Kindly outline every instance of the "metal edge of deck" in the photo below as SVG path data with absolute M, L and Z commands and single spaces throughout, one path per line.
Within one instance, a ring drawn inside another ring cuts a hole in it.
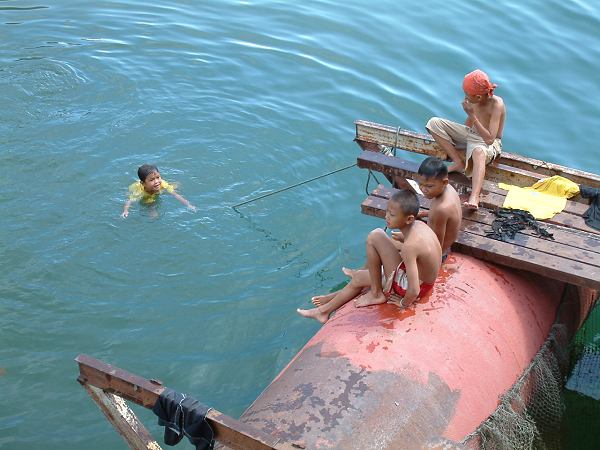
M 87 391 L 119 433 L 132 448 L 155 448 L 151 436 L 130 410 L 118 400 L 105 396 L 105 394 L 113 394 L 119 398 L 131 401 L 148 409 L 152 409 L 160 395 L 165 389 L 161 382 L 144 378 L 81 353 L 74 359 L 78 364 L 80 372 L 78 381 Z M 216 410 L 211 408 L 206 415 L 206 419 L 215 433 L 215 439 L 221 444 L 233 449 L 246 450 L 287 450 L 303 448 L 297 444 L 285 442 L 239 421 Z

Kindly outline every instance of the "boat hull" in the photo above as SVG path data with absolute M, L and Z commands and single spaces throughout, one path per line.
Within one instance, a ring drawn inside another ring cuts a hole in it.
M 593 293 L 587 296 L 585 306 L 575 301 L 564 307 L 565 284 L 500 267 L 460 254 L 452 254 L 443 268 L 431 294 L 406 310 L 388 304 L 356 309 L 351 302 L 342 307 L 314 336 L 245 412 L 240 420 L 286 441 L 311 449 L 347 448 L 352 449 L 386 449 L 436 447 L 460 442 L 471 433 L 497 408 L 499 397 L 511 388 L 531 362 L 547 337 L 560 309 L 571 333 L 578 328 L 594 301 Z

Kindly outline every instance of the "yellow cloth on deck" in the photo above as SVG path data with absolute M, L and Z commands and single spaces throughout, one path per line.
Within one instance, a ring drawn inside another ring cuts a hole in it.
M 579 193 L 579 186 L 575 183 L 563 177 L 557 175 L 544 179 L 540 180 L 530 187 L 521 188 L 517 186 L 500 183 L 497 185 L 501 188 L 509 191 L 504 202 L 503 207 L 507 208 L 527 210 L 537 219 L 547 219 L 551 218 L 556 214 L 562 211 L 566 205 L 567 198 L 571 198 Z

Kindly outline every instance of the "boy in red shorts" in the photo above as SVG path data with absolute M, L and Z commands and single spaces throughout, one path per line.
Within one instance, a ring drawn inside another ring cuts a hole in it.
M 300 309 L 296 311 L 304 317 L 315 319 L 322 323 L 327 322 L 331 313 L 355 297 L 366 287 L 371 287 L 370 291 L 355 300 L 355 306 L 360 307 L 383 303 L 390 301 L 406 308 L 418 298 L 428 293 L 433 286 L 441 265 L 441 248 L 437 235 L 424 223 L 416 220 L 419 209 L 417 194 L 408 190 L 400 190 L 394 194 L 388 202 L 386 214 L 386 224 L 388 228 L 401 230 L 390 237 L 380 228 L 373 230 L 367 237 L 367 269 L 355 270 L 349 283 L 331 299 L 317 307 L 309 310 Z

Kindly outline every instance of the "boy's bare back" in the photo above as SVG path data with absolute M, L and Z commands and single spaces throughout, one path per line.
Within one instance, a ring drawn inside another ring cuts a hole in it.
M 460 199 L 455 189 L 449 184 L 448 175 L 448 169 L 445 164 L 441 159 L 434 157 L 428 157 L 421 164 L 415 177 L 424 196 L 431 200 L 429 211 L 419 213 L 420 217 L 428 217 L 427 223 L 436 235 L 442 248 L 443 255 L 448 254 L 451 246 L 456 239 L 458 235 L 462 218 L 462 207 Z
M 415 221 L 412 225 L 410 231 L 405 234 L 405 238 L 401 253 L 402 258 L 407 268 L 407 272 L 410 272 L 410 266 L 416 264 L 418 271 L 418 276 L 421 282 L 429 283 L 433 283 L 437 277 L 441 264 L 441 247 L 437 236 L 428 225 L 420 221 Z
M 428 224 L 436 234 L 440 242 L 443 254 L 447 254 L 450 250 L 451 245 L 456 241 L 459 232 L 462 219 L 462 210 L 460 198 L 453 186 L 447 184 L 442 194 L 432 200 L 428 216 Z

